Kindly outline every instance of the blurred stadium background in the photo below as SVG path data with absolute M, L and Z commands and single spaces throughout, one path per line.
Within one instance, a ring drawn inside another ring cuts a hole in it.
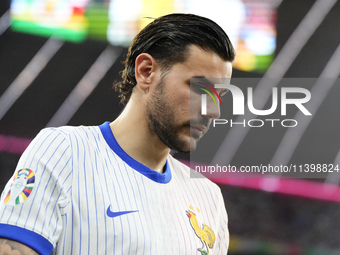
M 127 47 L 136 33 L 150 21 L 147 17 L 154 17 L 173 12 L 195 13 L 212 18 L 227 31 L 238 53 L 234 66 L 233 77 L 242 78 L 315 78 L 316 82 L 311 87 L 314 111 L 313 118 L 295 133 L 289 133 L 285 128 L 265 129 L 227 129 L 226 139 L 220 139 L 221 149 L 212 156 L 220 156 L 223 150 L 225 163 L 238 166 L 273 162 L 274 155 L 284 156 L 283 164 L 340 164 L 340 99 L 340 86 L 338 78 L 340 73 L 340 3 L 335 0 L 164 0 L 96 0 L 0 0 L 0 190 L 2 190 L 15 169 L 20 155 L 37 133 L 44 127 L 67 125 L 98 125 L 106 121 L 112 121 L 122 110 L 117 94 L 112 90 L 112 82 L 119 79 L 119 73 L 123 68 L 122 61 L 127 51 Z M 231 237 L 229 254 L 236 255 L 256 254 L 261 255 L 287 254 L 292 255 L 304 254 L 308 255 L 340 254 L 340 203 L 339 173 L 334 172 L 323 178 L 302 179 L 278 178 L 219 179 L 215 180 L 221 187 L 229 216 L 229 226 Z M 318 77 L 326 78 L 328 82 L 324 85 L 317 82 Z M 174 155 L 180 159 L 188 162 L 188 155 Z M 290 111 L 291 119 L 297 111 Z

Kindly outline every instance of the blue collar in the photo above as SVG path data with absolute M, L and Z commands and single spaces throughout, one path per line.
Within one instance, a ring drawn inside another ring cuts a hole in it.
M 127 164 L 132 168 L 137 171 L 143 175 L 156 182 L 161 183 L 169 183 L 172 177 L 171 172 L 167 158 L 166 162 L 166 168 L 164 172 L 165 173 L 160 173 L 149 168 L 134 159 L 127 154 L 120 146 L 117 142 L 113 134 L 109 125 L 109 122 L 105 122 L 105 123 L 99 126 L 100 129 L 104 138 L 111 149 Z

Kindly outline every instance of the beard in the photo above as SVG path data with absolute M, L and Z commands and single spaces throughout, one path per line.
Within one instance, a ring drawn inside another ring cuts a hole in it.
M 189 120 L 185 122 L 179 123 L 176 122 L 176 114 L 174 109 L 174 105 L 171 105 L 167 100 L 167 98 L 164 92 L 165 79 L 164 75 L 158 84 L 154 95 L 150 99 L 147 103 L 146 109 L 147 109 L 148 124 L 150 129 L 154 132 L 162 142 L 172 150 L 176 152 L 183 153 L 188 153 L 196 149 L 197 142 L 200 138 L 196 134 L 192 133 L 190 131 L 190 125 L 194 124 L 198 124 L 203 125 L 209 127 L 209 120 L 203 118 L 198 121 Z M 180 135 L 181 132 L 190 132 L 190 136 L 190 145 L 185 138 L 181 138 Z

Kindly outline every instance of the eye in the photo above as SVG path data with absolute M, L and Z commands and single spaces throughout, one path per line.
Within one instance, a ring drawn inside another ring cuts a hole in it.
M 191 84 L 190 88 L 197 93 L 202 94 L 207 93 L 202 89 L 206 89 L 205 87 L 200 84 L 194 83 L 192 84 Z

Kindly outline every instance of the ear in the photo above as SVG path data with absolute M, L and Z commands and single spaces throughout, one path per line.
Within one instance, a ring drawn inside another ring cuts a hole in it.
M 146 53 L 142 53 L 136 58 L 135 65 L 135 77 L 137 82 L 137 86 L 143 90 L 143 91 L 147 91 L 154 80 L 156 76 L 158 68 L 158 65 L 155 60 L 150 54 Z

